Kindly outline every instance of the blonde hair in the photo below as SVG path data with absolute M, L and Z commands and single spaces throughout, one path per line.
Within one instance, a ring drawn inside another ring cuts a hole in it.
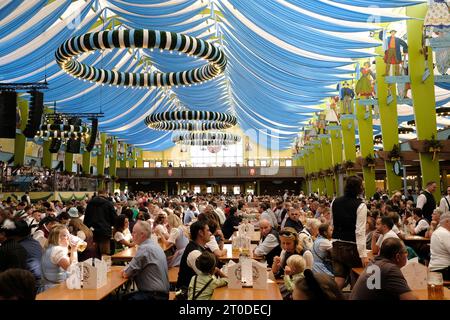
M 315 218 L 308 218 L 307 221 L 307 227 L 310 231 L 313 227 L 314 228 L 318 229 L 321 224 L 320 220 L 319 220 Z
M 47 246 L 53 245 L 59 246 L 59 241 L 60 233 L 64 230 L 68 230 L 66 226 L 61 224 L 57 224 L 50 230 L 49 235 L 47 241 L 44 247 L 45 249 L 49 247 Z
M 295 254 L 289 257 L 286 262 L 286 265 L 290 267 L 294 273 L 294 274 L 303 273 L 306 267 L 306 262 L 304 258 L 301 255 Z

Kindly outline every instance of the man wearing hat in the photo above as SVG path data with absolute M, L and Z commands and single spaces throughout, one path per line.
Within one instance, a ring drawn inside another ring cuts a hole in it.
M 75 207 L 71 207 L 68 211 L 69 216 L 72 218 L 79 218 L 79 213 L 77 208 Z
M 390 30 L 390 36 L 386 39 L 387 44 L 387 48 L 385 52 L 384 60 L 386 64 L 386 70 L 385 75 L 388 76 L 390 71 L 391 65 L 394 65 L 394 76 L 400 75 L 400 67 L 399 67 L 402 62 L 402 53 L 400 48 L 404 49 L 403 50 L 403 54 L 408 53 L 408 46 L 406 42 L 399 38 L 395 36 L 397 32 L 396 30 Z

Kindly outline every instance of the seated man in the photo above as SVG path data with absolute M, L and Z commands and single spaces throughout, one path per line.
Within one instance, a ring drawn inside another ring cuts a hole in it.
M 131 261 L 129 265 L 122 271 L 122 276 L 125 278 L 133 277 L 139 291 L 131 293 L 124 298 L 128 300 L 168 300 L 169 296 L 169 291 L 168 268 L 166 257 L 161 247 L 151 239 L 151 227 L 149 223 L 144 221 L 139 221 L 134 225 L 132 234 L 133 238 L 133 242 L 139 245 L 136 255 Z
M 441 215 L 440 220 L 440 226 L 435 230 L 431 236 L 430 248 L 431 254 L 431 259 L 429 265 L 430 270 L 442 273 L 444 280 L 450 280 L 450 213 L 446 213 Z
M 259 256 L 264 256 L 269 267 L 273 264 L 273 258 L 281 253 L 281 249 L 278 236 L 278 232 L 272 228 L 271 224 L 268 220 L 264 219 L 259 221 L 260 228 L 261 238 L 258 245 L 254 250 L 254 255 Z
M 398 238 L 397 234 L 392 230 L 394 224 L 393 219 L 387 216 L 383 216 L 378 218 L 376 222 L 376 230 L 372 236 L 372 243 L 371 248 L 374 255 L 378 254 L 383 241 L 389 238 Z
M 401 240 L 397 238 L 388 238 L 382 242 L 379 256 L 377 256 L 373 264 L 368 266 L 359 277 L 350 295 L 350 300 L 416 300 L 417 298 L 412 292 L 400 269 L 406 265 L 408 252 L 405 246 Z

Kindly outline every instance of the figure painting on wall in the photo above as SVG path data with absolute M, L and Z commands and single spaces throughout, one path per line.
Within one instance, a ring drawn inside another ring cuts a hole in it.
M 337 102 L 339 101 L 339 97 L 333 97 L 331 98 L 330 99 L 330 103 L 326 111 L 326 115 L 325 119 L 327 123 L 332 124 L 338 125 L 339 123 L 339 115 L 337 111 Z
M 395 30 L 391 30 L 390 35 L 386 40 L 386 48 L 384 58 L 384 62 L 386 63 L 386 67 L 385 76 L 387 76 L 390 74 L 391 66 L 394 65 L 394 69 L 393 76 L 400 76 L 400 65 L 403 61 L 402 57 L 408 53 L 408 46 L 406 42 L 400 38 L 396 37 L 397 31 Z M 382 40 L 383 34 L 381 31 L 380 36 Z
M 343 111 L 344 114 L 352 114 L 353 112 L 353 100 L 355 96 L 355 93 L 348 82 L 344 82 L 341 89 L 340 90 L 340 100 L 342 101 Z
M 450 27 L 450 17 L 449 8 L 446 0 L 429 0 L 429 6 L 424 22 L 424 27 L 433 28 L 435 32 L 437 28 L 442 30 Z

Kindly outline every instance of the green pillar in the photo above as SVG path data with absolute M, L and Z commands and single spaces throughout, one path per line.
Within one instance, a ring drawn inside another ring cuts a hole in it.
M 317 161 L 317 172 L 318 172 L 325 169 L 323 165 L 323 160 L 322 156 L 321 143 L 320 139 L 313 141 L 313 144 L 315 148 L 316 159 Z M 326 190 L 325 180 L 323 177 L 319 176 L 318 181 L 319 195 L 324 194 Z
M 136 148 L 132 148 L 132 160 L 129 160 L 129 168 L 135 168 L 136 166 Z
M 366 110 L 365 106 L 359 105 L 359 101 L 356 101 L 356 114 L 358 122 L 359 142 L 360 140 L 361 156 L 364 158 L 368 156 L 374 157 L 373 130 L 373 125 L 372 112 L 368 112 L 366 115 Z M 375 175 L 375 167 L 363 167 L 363 173 L 365 189 L 365 195 L 368 200 L 374 194 L 376 190 Z
M 335 165 L 342 164 L 343 160 L 343 152 L 342 131 L 341 133 L 342 127 L 335 125 L 333 126 L 327 126 L 327 129 L 331 137 L 332 153 L 332 160 L 333 170 Z M 340 190 L 339 185 L 339 173 L 335 173 L 334 178 L 336 196 L 340 196 L 339 191 Z
M 65 170 L 69 172 L 73 172 L 73 158 L 74 154 L 66 151 L 65 153 L 64 168 Z
M 137 157 L 137 168 L 142 168 L 144 167 L 143 162 L 143 151 L 140 147 L 139 150 L 138 148 L 139 152 L 139 153 Z
M 114 141 L 113 144 L 113 153 L 111 158 L 110 156 L 110 162 L 109 173 L 110 177 L 116 176 L 117 160 L 117 154 L 118 142 L 113 136 Z
M 255 181 L 257 182 L 256 184 L 256 188 L 255 192 L 257 196 L 260 196 L 260 180 Z
M 82 165 L 83 173 L 88 174 L 90 173 L 91 157 L 91 153 L 87 151 L 83 151 L 85 152 L 82 155 Z
M 349 161 L 356 162 L 356 148 L 355 125 L 355 120 L 354 122 L 355 117 L 352 113 L 347 115 L 345 114 L 341 116 L 342 132 L 344 149 L 344 153 L 345 161 Z
M 320 140 L 321 142 L 322 160 L 322 164 L 323 170 L 331 170 L 333 169 L 332 160 L 332 152 L 331 137 L 328 133 L 323 135 L 319 135 Z M 329 197 L 333 196 L 334 191 L 333 182 L 333 177 L 327 174 L 325 178 L 326 194 Z
M 49 148 L 51 143 L 49 142 L 51 141 L 44 141 L 43 146 L 43 158 L 42 162 L 43 166 L 47 168 L 52 169 L 52 153 L 50 153 Z
M 22 133 L 26 126 L 28 119 L 28 101 L 22 98 L 18 98 L 18 103 L 17 107 L 19 108 L 21 116 L 21 122 L 20 133 L 16 133 L 15 137 L 14 150 L 14 165 L 21 166 L 25 164 L 26 142 L 26 137 Z
M 167 196 L 169 193 L 169 184 L 167 180 L 165 182 L 165 192 Z
M 399 144 L 398 129 L 397 97 L 397 91 L 396 84 L 386 84 L 384 76 L 377 76 L 377 88 L 378 104 L 380 116 L 382 138 L 383 140 L 383 151 L 391 151 L 395 144 Z M 385 161 L 385 165 L 387 185 L 387 189 L 392 195 L 394 191 L 402 189 L 402 178 L 394 174 L 393 167 L 393 162 L 389 161 Z M 377 75 L 383 75 L 385 72 L 385 67 L 386 65 L 382 56 L 384 54 L 382 48 L 380 47 L 375 50 L 380 55 L 376 59 L 376 65 Z M 392 94 L 393 100 L 388 106 L 387 101 L 389 90 Z
M 107 136 L 106 133 L 101 133 L 100 137 L 101 143 L 100 150 L 98 154 L 97 152 L 97 174 L 100 175 L 104 176 L 105 163 L 106 143 Z
M 424 73 L 425 57 L 421 54 L 422 42 L 423 19 L 427 11 L 427 3 L 407 8 L 407 15 L 416 19 L 407 20 L 408 41 L 409 51 L 409 69 L 417 134 L 417 140 L 431 139 L 433 135 L 437 138 L 437 131 L 435 101 L 434 80 L 433 65 L 431 48 L 429 48 L 428 57 L 429 55 L 428 64 L 430 72 L 430 76 L 423 83 L 422 78 Z M 423 185 L 432 180 L 437 182 L 437 188 L 434 194 L 436 200 L 439 200 L 441 192 L 440 189 L 439 163 L 437 159 L 433 162 L 431 153 L 420 153 L 419 157 L 420 161 L 422 181 Z
M 127 157 L 127 144 L 125 143 L 123 143 L 123 145 L 125 152 L 123 156 L 123 158 L 124 159 L 120 160 L 120 168 L 127 168 L 127 162 L 128 164 Z

